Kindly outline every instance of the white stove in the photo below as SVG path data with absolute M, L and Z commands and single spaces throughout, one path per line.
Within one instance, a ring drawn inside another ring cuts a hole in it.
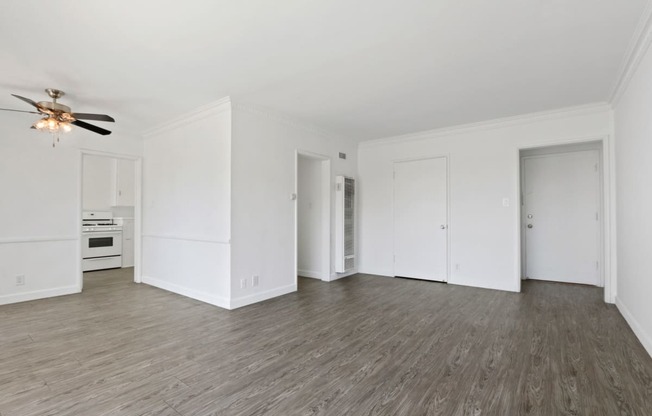
M 109 211 L 84 211 L 82 219 L 82 267 L 83 271 L 87 271 L 98 270 L 122 267 L 122 226 L 116 225 L 113 221 L 113 214 Z

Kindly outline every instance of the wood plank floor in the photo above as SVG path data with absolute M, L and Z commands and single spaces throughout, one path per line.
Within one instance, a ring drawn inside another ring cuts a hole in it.
M 299 292 L 230 312 L 129 280 L 131 269 L 87 274 L 83 294 L 0 307 L 0 415 L 374 415 L 652 415 L 652 361 L 616 309 L 601 302 L 601 289 L 544 282 L 525 282 L 523 294 L 517 294 L 425 282 L 360 275 L 330 283 L 301 278 Z

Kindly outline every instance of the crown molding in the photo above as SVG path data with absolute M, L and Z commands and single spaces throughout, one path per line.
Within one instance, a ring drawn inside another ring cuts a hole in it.
M 389 144 L 415 141 L 484 130 L 488 130 L 542 121 L 558 119 L 603 112 L 612 110 L 611 106 L 607 103 L 594 103 L 585 105 L 570 107 L 547 111 L 526 114 L 461 125 L 436 129 L 401 135 L 365 141 L 359 144 L 359 148 L 371 147 Z
M 224 98 L 197 108 L 189 112 L 173 118 L 165 122 L 143 132 L 142 135 L 145 139 L 152 137 L 173 129 L 179 128 L 191 123 L 231 109 L 231 98 L 228 96 L 224 97 Z
M 234 102 L 231 103 L 233 109 L 242 111 L 258 117 L 264 117 L 276 122 L 311 133 L 315 134 L 328 139 L 336 139 L 343 140 L 348 138 L 346 137 L 305 122 L 299 121 L 285 114 L 276 111 L 269 108 L 256 105 L 250 103 Z
M 617 79 L 611 93 L 609 103 L 615 108 L 620 99 L 627 89 L 630 83 L 632 78 L 649 48 L 652 41 L 652 0 L 648 0 L 647 4 L 636 27 L 625 54 L 623 62 Z

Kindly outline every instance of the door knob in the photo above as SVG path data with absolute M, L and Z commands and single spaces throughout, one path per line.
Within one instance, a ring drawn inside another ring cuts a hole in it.
M 529 224 L 528 223 L 527 228 L 531 228 L 529 229 L 533 228 L 533 225 L 531 224 Z
M 446 229 L 446 225 L 441 225 L 440 228 L 442 229 Z

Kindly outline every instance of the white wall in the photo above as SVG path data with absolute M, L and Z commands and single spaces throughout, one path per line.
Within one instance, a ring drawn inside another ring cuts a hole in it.
M 393 276 L 392 193 L 393 188 L 392 163 L 397 160 L 447 155 L 449 159 L 450 208 L 449 229 L 450 283 L 512 291 L 520 291 L 519 250 L 519 230 L 518 149 L 582 139 L 595 139 L 610 135 L 610 109 L 605 105 L 598 105 L 496 121 L 458 128 L 429 132 L 403 137 L 361 143 L 359 150 L 359 176 L 360 272 L 389 276 Z M 509 198 L 509 207 L 502 207 L 503 198 Z
M 298 275 L 306 277 L 321 278 L 321 266 L 322 201 L 321 195 L 322 189 L 321 172 L 322 168 L 320 160 L 299 155 L 298 160 L 297 185 L 297 213 Z
M 2 197 L 0 204 L 0 304 L 22 301 L 78 292 L 80 271 L 81 201 L 81 148 L 123 154 L 138 155 L 142 154 L 142 142 L 138 139 L 118 134 L 103 137 L 78 129 L 62 136 L 56 148 L 52 148 L 52 138 L 47 134 L 30 130 L 28 117 L 2 112 L 0 117 L 0 190 Z M 25 275 L 25 285 L 16 287 L 15 280 L 16 275 Z
M 142 278 L 143 282 L 223 307 L 229 307 L 230 287 L 230 273 L 231 129 L 231 103 L 227 100 L 223 100 L 175 120 L 148 133 L 144 143 L 143 180 L 143 231 Z
M 331 158 L 331 234 L 334 235 L 334 183 L 336 175 L 356 176 L 356 145 L 354 141 L 329 136 L 302 126 L 291 120 L 240 105 L 235 105 L 233 111 L 232 176 L 232 208 L 231 307 L 237 307 L 290 292 L 296 290 L 295 219 L 295 202 L 289 197 L 295 190 L 295 161 L 297 149 L 325 155 Z M 252 288 L 251 281 L 253 275 L 259 275 L 260 285 Z M 347 153 L 347 160 L 338 159 L 338 151 Z M 334 247 L 331 251 L 331 270 L 334 270 Z M 247 279 L 247 288 L 241 288 L 241 279 Z
M 618 258 L 618 284 L 617 305 L 647 350 L 652 356 L 652 279 L 650 275 L 652 268 L 652 220 L 650 214 L 652 210 L 652 165 L 650 156 L 652 155 L 652 52 L 648 50 L 632 78 L 628 87 L 616 105 L 614 115 L 616 138 L 617 220 L 618 228 L 617 246 Z

